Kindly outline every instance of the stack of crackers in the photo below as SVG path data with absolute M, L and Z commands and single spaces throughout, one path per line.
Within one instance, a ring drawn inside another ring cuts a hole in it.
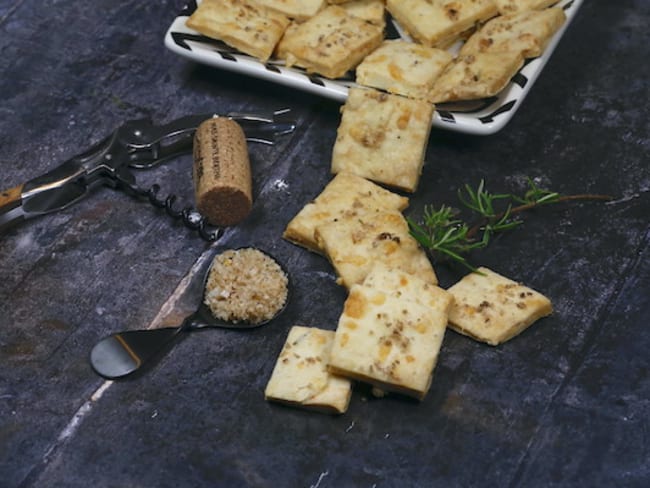
M 429 390 L 447 326 L 463 334 L 491 345 L 497 345 L 517 335 L 538 319 L 551 313 L 551 302 L 538 292 L 485 268 L 466 276 L 447 290 L 439 287 L 436 275 L 426 255 L 409 233 L 407 223 L 401 212 L 407 207 L 409 200 L 355 174 L 341 172 L 335 176 L 315 199 L 306 205 L 288 224 L 283 235 L 285 239 L 328 258 L 334 267 L 339 283 L 349 291 L 335 330 L 297 325 L 291 329 L 265 390 L 267 400 L 319 411 L 339 414 L 347 411 L 354 382 L 368 383 L 377 391 L 398 393 L 422 400 Z
M 271 58 L 284 61 L 287 66 L 296 66 L 334 80 L 356 70 L 356 82 L 360 85 L 432 103 L 483 98 L 497 94 L 523 65 L 524 59 L 539 56 L 552 36 L 566 20 L 562 8 L 551 7 L 557 0 L 203 0 L 187 21 L 187 26 L 209 37 L 221 40 L 240 51 L 266 62 Z M 386 14 L 392 17 L 412 41 L 385 39 Z

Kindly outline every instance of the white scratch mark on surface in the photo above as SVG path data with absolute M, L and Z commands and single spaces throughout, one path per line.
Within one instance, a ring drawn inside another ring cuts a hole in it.
M 156 316 L 146 328 L 151 329 L 155 328 L 161 325 L 164 318 L 170 314 L 179 298 L 183 295 L 194 278 L 200 271 L 204 262 L 212 257 L 212 252 L 205 252 L 194 264 L 188 274 L 180 282 L 176 289 L 164 303 Z
M 28 248 L 32 246 L 33 242 L 32 232 L 28 232 L 24 234 L 22 234 L 18 237 L 17 244 L 17 249 L 21 249 Z
M 332 272 L 318 271 L 314 274 L 319 278 L 325 279 L 331 281 L 335 281 L 336 279 L 336 275 Z
M 82 404 L 58 436 L 57 441 L 45 453 L 43 457 L 43 462 L 48 463 L 50 457 L 53 453 L 76 433 L 83 420 L 91 411 L 94 404 L 98 402 L 113 383 L 115 382 L 111 380 L 106 380 L 90 397 L 87 401 Z M 194 277 L 202 268 L 203 263 L 212 256 L 212 253 L 208 250 L 195 262 L 190 271 L 180 282 L 173 294 L 167 299 L 156 316 L 146 328 L 149 329 L 156 327 L 173 308 L 175 304 L 182 295 L 192 281 Z M 154 410 L 153 419 L 157 416 L 158 412 Z
M 75 433 L 84 417 L 90 412 L 92 405 L 100 399 L 113 382 L 114 381 L 108 380 L 103 383 L 79 409 L 75 413 L 70 421 L 58 436 L 58 441 L 63 442 L 70 438 Z M 45 457 L 47 458 L 47 453 Z
M 310 488 L 317 488 L 319 487 L 321 482 L 325 477 L 329 475 L 329 470 L 326 470 L 320 474 L 316 484 L 312 485 L 310 485 Z
M 289 187 L 289 185 L 285 180 L 281 179 L 276 179 L 273 183 L 273 188 L 278 191 L 287 191 Z
M 350 432 L 354 427 L 355 425 L 355 421 L 352 421 L 348 427 L 345 430 L 346 433 Z

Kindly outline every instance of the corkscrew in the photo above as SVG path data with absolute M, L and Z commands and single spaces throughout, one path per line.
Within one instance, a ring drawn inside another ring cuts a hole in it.
M 163 125 L 155 125 L 148 119 L 128 121 L 103 140 L 85 152 L 66 161 L 54 169 L 25 183 L 0 193 L 0 233 L 20 221 L 64 209 L 82 199 L 96 186 L 103 185 L 123 191 L 136 197 L 146 199 L 154 206 L 165 211 L 167 215 L 182 222 L 186 227 L 197 232 L 204 240 L 213 241 L 219 238 L 224 229 L 210 229 L 204 217 L 191 207 L 180 209 L 175 207 L 177 196 L 170 194 L 163 198 L 159 196 L 160 186 L 156 184 L 145 190 L 138 185 L 132 169 L 150 169 L 174 157 L 191 150 L 196 129 L 204 121 L 218 115 L 210 114 L 185 116 Z M 273 145 L 277 137 L 291 133 L 295 128 L 295 123 L 287 118 L 288 110 L 280 110 L 268 115 L 262 114 L 232 113 L 224 115 L 240 124 L 248 141 Z
M 190 206 L 186 206 L 180 210 L 174 207 L 177 199 L 177 195 L 169 194 L 163 198 L 159 198 L 160 189 L 160 185 L 154 184 L 148 189 L 144 189 L 136 185 L 131 184 L 125 185 L 123 188 L 129 193 L 137 197 L 141 197 L 147 199 L 154 207 L 165 210 L 166 214 L 176 220 L 180 220 L 188 228 L 197 232 L 201 238 L 209 242 L 217 241 L 223 232 L 223 228 L 218 228 L 210 229 L 206 220 L 197 210 Z

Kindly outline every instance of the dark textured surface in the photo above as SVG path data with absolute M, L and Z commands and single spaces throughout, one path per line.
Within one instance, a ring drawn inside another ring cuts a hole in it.
M 93 344 L 109 332 L 178 320 L 192 303 L 192 296 L 167 301 L 207 245 L 145 203 L 105 188 L 65 211 L 28 222 L 0 239 L 0 486 L 132 487 L 269 486 L 367 487 L 444 486 L 648 486 L 650 478 L 650 354 L 650 286 L 648 70 L 650 5 L 646 0 L 586 0 L 519 112 L 501 133 L 483 138 L 438 131 L 432 132 L 422 181 L 407 213 L 418 217 L 424 203 L 453 203 L 458 186 L 485 178 L 494 192 L 521 189 L 527 175 L 562 193 L 595 192 L 616 195 L 616 202 L 557 206 L 529 215 L 527 223 L 472 259 L 545 293 L 553 300 L 556 312 L 504 346 L 492 348 L 448 332 L 430 392 L 422 404 L 394 396 L 375 400 L 362 387 L 356 390 L 346 415 L 331 417 L 267 404 L 262 393 L 289 327 L 294 323 L 334 329 L 344 297 L 326 260 L 280 240 L 286 222 L 329 181 L 329 160 L 339 118 L 337 103 L 190 63 L 165 50 L 162 39 L 181 2 L 72 2 L 0 1 L 0 184 L 3 190 L 23 182 L 96 142 L 126 119 L 150 116 L 161 122 L 194 112 L 292 108 L 300 129 L 274 147 L 251 146 L 256 205 L 249 220 L 226 234 L 221 245 L 262 244 L 285 262 L 294 282 L 294 296 L 285 316 L 272 326 L 244 333 L 215 330 L 190 334 L 143 377 L 107 384 L 93 373 L 86 359 Z M 190 159 L 181 158 L 141 178 L 191 200 Z M 439 269 L 445 285 L 458 278 L 457 271 Z

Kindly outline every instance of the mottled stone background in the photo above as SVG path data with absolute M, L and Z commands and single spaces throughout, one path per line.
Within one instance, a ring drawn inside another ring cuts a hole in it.
M 250 145 L 256 203 L 252 216 L 242 225 L 226 232 L 221 246 L 261 245 L 278 256 L 290 270 L 294 294 L 286 314 L 274 325 L 244 333 L 214 330 L 189 335 L 143 376 L 107 384 L 90 369 L 87 356 L 94 343 L 109 332 L 177 322 L 196 300 L 195 286 L 173 296 L 208 245 L 148 204 L 105 188 L 65 211 L 31 221 L 0 237 L 0 485 L 10 487 L 205 487 L 606 486 L 647 486 L 649 479 L 650 351 L 649 173 L 648 79 L 650 3 L 646 0 L 586 0 L 533 89 L 509 125 L 496 135 L 481 137 L 433 130 L 420 186 L 406 214 L 418 219 L 425 203 L 455 203 L 457 188 L 484 178 L 493 192 L 522 190 L 528 176 L 561 193 L 595 192 L 614 195 L 615 202 L 560 205 L 529 213 L 525 225 L 502 237 L 471 259 L 536 288 L 552 298 L 556 312 L 504 346 L 493 348 L 448 331 L 430 393 L 421 404 L 395 396 L 375 400 L 364 387 L 356 388 L 347 414 L 331 417 L 267 404 L 262 393 L 290 325 L 295 323 L 334 329 L 345 295 L 326 260 L 283 241 L 280 236 L 287 221 L 329 181 L 329 160 L 339 120 L 339 104 L 264 82 L 191 63 L 167 51 L 162 40 L 183 2 L 0 0 L 0 185 L 3 190 L 28 180 L 103 138 L 125 120 L 149 116 L 160 123 L 188 113 L 262 110 L 291 107 L 299 129 L 274 146 Z M 191 158 L 182 157 L 151 172 L 137 174 L 142 184 L 158 183 L 185 203 L 192 203 Z M 444 285 L 454 282 L 463 270 L 438 267 Z

